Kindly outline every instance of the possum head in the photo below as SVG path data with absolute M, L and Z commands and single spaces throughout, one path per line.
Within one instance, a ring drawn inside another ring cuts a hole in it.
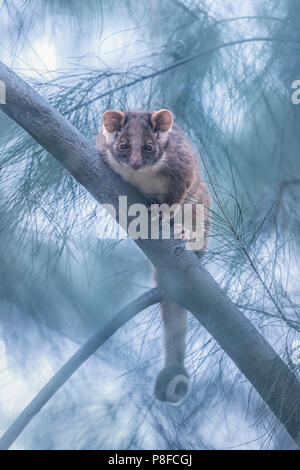
M 114 110 L 106 111 L 103 115 L 103 127 L 102 132 L 104 136 L 112 158 L 120 165 L 135 171 L 144 170 L 160 162 L 163 156 L 168 139 L 168 135 L 173 122 L 173 116 L 171 112 L 165 109 L 154 112 L 125 112 Z

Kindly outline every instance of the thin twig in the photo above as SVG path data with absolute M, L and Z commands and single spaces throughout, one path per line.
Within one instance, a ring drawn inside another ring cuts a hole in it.
M 47 383 L 19 415 L 0 439 L 0 450 L 5 450 L 9 448 L 33 418 L 41 409 L 65 383 L 92 354 L 109 338 L 122 326 L 140 312 L 152 305 L 162 301 L 164 297 L 162 291 L 158 288 L 153 288 L 142 295 L 118 312 L 109 323 L 98 331 L 82 346 L 76 352 Z
M 280 40 L 276 38 L 260 37 L 255 38 L 247 38 L 228 42 L 217 46 L 206 51 L 199 52 L 187 57 L 156 71 L 146 75 L 139 77 L 132 81 L 116 87 L 113 89 L 103 93 L 90 100 L 83 103 L 78 104 L 69 110 L 68 112 L 71 113 L 83 106 L 87 106 L 105 97 L 123 89 L 128 88 L 135 85 L 140 82 L 150 79 L 188 63 L 199 58 L 213 53 L 225 48 L 230 47 L 237 45 L 254 42 L 284 42 L 289 43 L 300 44 L 300 41 L 295 39 Z
M 264 288 L 268 295 L 271 301 L 276 308 L 282 319 L 287 323 L 289 322 L 285 315 L 282 309 L 272 294 L 271 291 L 263 279 L 256 266 L 249 253 L 247 249 L 229 218 L 223 205 L 220 200 L 219 196 L 213 185 L 211 185 L 215 198 L 220 209 L 226 222 L 232 233 L 236 241 L 240 247 L 251 267 L 256 274 L 260 282 Z M 211 177 L 201 151 L 200 152 L 201 159 L 205 169 L 211 183 Z

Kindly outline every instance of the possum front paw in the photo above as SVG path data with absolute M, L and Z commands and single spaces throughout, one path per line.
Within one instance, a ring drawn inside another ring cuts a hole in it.
M 196 237 L 191 235 L 194 233 L 187 227 L 185 227 L 181 224 L 175 224 L 174 227 L 174 235 L 178 235 L 178 238 L 181 239 L 186 242 L 194 242 L 196 241 Z
M 183 398 L 186 394 L 188 390 L 189 386 L 189 378 L 188 374 L 186 370 L 183 366 L 175 365 L 168 365 L 161 371 L 157 378 L 154 391 L 156 398 L 161 401 L 165 401 L 169 402 L 173 404 L 178 404 Z

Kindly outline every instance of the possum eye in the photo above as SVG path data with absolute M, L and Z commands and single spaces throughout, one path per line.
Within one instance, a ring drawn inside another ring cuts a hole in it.
M 121 140 L 120 144 L 119 145 L 120 150 L 126 150 L 128 149 L 128 145 L 126 141 L 125 140 Z
M 151 142 L 147 142 L 144 148 L 144 149 L 149 152 L 153 151 L 154 146 L 153 145 Z

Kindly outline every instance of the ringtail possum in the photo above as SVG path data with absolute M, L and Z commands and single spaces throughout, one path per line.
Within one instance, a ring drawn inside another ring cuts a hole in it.
M 109 110 L 103 114 L 103 123 L 96 138 L 96 146 L 109 166 L 125 180 L 135 186 L 147 199 L 151 203 L 165 203 L 169 205 L 189 203 L 200 203 L 204 205 L 204 243 L 202 251 L 206 249 L 208 237 L 208 220 L 209 198 L 206 186 L 201 177 L 197 156 L 188 138 L 174 121 L 171 111 L 164 109 L 157 111 L 131 111 Z M 187 325 L 187 313 L 184 308 L 166 299 L 160 305 L 164 329 L 165 347 L 165 367 L 158 376 L 155 387 L 155 395 L 159 400 L 166 401 L 174 404 L 179 403 L 187 392 L 189 384 L 189 376 L 184 366 L 185 340 Z M 159 285 L 160 281 L 159 272 L 155 271 L 155 281 Z

